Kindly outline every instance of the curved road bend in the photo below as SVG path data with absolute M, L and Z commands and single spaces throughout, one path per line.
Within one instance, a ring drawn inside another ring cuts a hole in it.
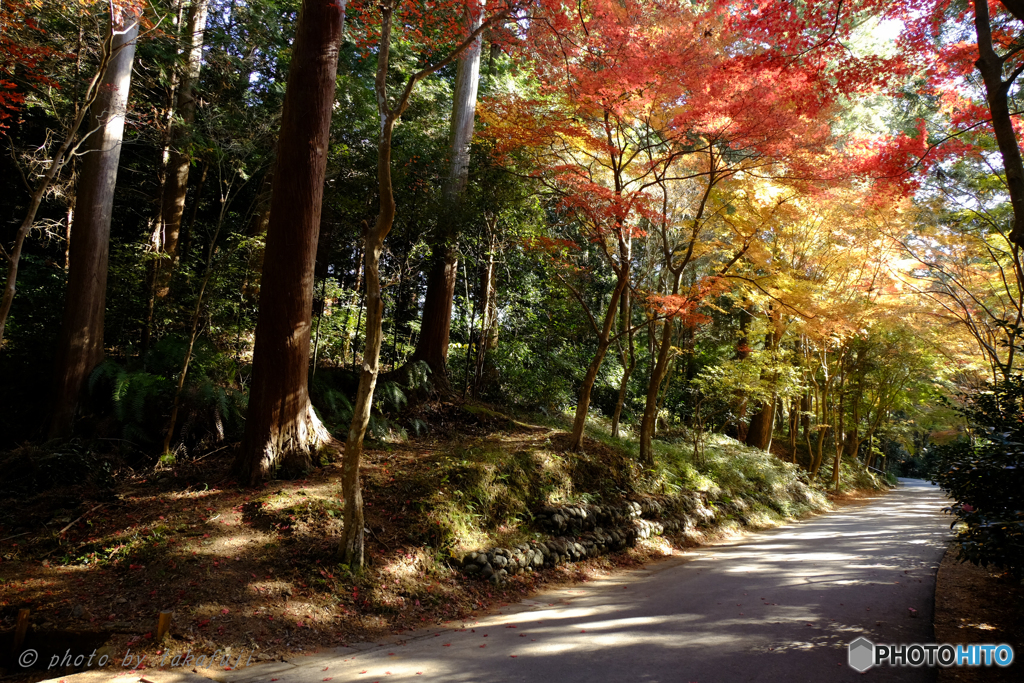
M 608 681 L 634 682 L 847 681 L 929 681 L 935 678 L 934 668 L 878 667 L 860 675 L 847 666 L 847 644 L 861 635 L 877 643 L 931 642 L 935 574 L 950 535 L 948 519 L 940 511 L 947 502 L 938 488 L 919 480 L 902 480 L 900 488 L 860 505 L 767 532 L 750 535 L 739 543 L 705 548 L 606 580 L 549 592 L 468 624 L 465 630 L 426 631 L 376 643 L 364 643 L 282 663 L 255 666 L 225 675 L 226 681 L 277 681 L 281 683 L 439 681 L 598 683 Z

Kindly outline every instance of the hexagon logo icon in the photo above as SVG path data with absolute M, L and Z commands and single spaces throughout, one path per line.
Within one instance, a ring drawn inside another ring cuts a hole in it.
M 857 671 L 862 673 L 872 667 L 874 662 L 874 644 L 870 641 L 863 637 L 861 637 L 848 644 L 848 660 L 849 666 Z

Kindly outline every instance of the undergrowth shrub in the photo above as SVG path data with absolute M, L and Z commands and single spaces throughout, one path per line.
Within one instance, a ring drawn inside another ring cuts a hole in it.
M 91 442 L 73 439 L 47 447 L 28 445 L 14 449 L 0 459 L 0 470 L 5 474 L 0 480 L 0 493 L 10 497 L 22 496 L 26 493 L 37 493 L 51 489 L 82 485 L 109 489 L 114 485 L 116 464 L 109 455 L 100 454 Z
M 161 445 L 173 404 L 178 375 L 187 349 L 187 342 L 179 337 L 170 336 L 157 342 L 146 357 L 144 368 L 133 367 L 109 359 L 100 364 L 89 377 L 88 388 L 94 411 L 113 420 L 124 440 L 146 448 L 151 448 Z M 179 402 L 179 417 L 174 442 L 183 456 L 193 455 L 214 443 L 239 438 L 243 429 L 247 395 L 235 385 L 236 368 L 232 359 L 219 351 L 207 340 L 199 339 L 194 346 L 188 372 Z
M 934 448 L 937 462 L 931 478 L 957 501 L 947 510 L 956 516 L 955 526 L 961 522 L 964 527 L 958 537 L 960 559 L 979 565 L 997 567 L 1019 578 L 1024 577 L 1024 423 L 1021 418 L 1024 413 L 1024 375 L 1014 375 L 993 385 L 986 391 L 964 397 L 964 405 L 958 410 L 975 431 L 974 442 L 962 441 Z
M 367 437 L 372 440 L 383 441 L 390 439 L 403 440 L 407 438 L 409 428 L 419 435 L 426 425 L 419 419 L 404 420 L 404 413 L 412 397 L 427 393 L 429 381 L 429 369 L 425 362 L 420 361 L 408 365 L 396 380 L 386 380 L 379 383 L 374 391 L 374 403 L 367 429 Z M 311 400 L 321 419 L 331 432 L 345 432 L 349 427 L 353 414 L 353 401 L 357 386 L 356 374 L 341 369 L 325 368 L 314 374 L 310 387 Z

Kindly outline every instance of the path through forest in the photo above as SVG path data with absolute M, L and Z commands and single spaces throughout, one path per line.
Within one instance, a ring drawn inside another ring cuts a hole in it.
M 748 537 L 734 544 L 706 548 L 589 584 L 550 591 L 456 629 L 424 631 L 375 643 L 364 643 L 282 663 L 255 666 L 225 675 L 226 681 L 297 683 L 358 681 L 366 683 L 403 681 L 559 681 L 563 683 L 605 681 L 860 681 L 860 675 L 847 666 L 847 644 L 861 635 L 877 643 L 932 643 L 932 617 L 935 574 L 950 535 L 948 519 L 940 511 L 948 503 L 937 488 L 920 480 L 902 480 L 900 489 L 828 515 Z M 928 681 L 936 678 L 934 669 L 872 668 L 872 680 Z

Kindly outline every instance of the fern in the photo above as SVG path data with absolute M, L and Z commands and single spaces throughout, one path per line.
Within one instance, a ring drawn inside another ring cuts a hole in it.
M 128 392 L 130 384 L 130 378 L 126 371 L 122 368 L 114 378 L 114 382 L 112 396 L 112 401 L 117 419 L 122 422 L 125 420 L 125 404 L 124 399 Z
M 396 382 L 385 382 L 381 388 L 382 402 L 385 406 L 389 406 L 394 410 L 399 410 L 406 404 L 408 400 L 405 394 Z

